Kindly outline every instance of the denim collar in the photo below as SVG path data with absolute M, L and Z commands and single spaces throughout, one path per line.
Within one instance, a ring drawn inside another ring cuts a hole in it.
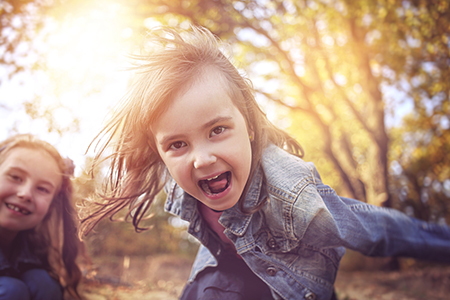
M 246 231 L 251 220 L 253 214 L 246 214 L 242 213 L 239 209 L 239 201 L 231 209 L 225 210 L 219 220 L 219 222 L 227 229 L 235 235 L 239 236 L 243 236 Z M 261 193 L 262 189 L 263 179 L 263 172 L 261 167 L 258 167 L 252 179 L 246 196 L 244 202 L 244 209 L 250 209 L 260 204 L 264 197 L 260 196 L 266 193 Z

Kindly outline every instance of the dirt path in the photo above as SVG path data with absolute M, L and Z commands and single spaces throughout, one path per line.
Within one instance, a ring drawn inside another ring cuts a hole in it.
M 93 272 L 81 285 L 80 290 L 87 300 L 174 300 L 178 298 L 189 275 L 192 261 L 174 256 L 164 255 L 143 258 L 139 257 L 126 258 L 98 258 L 95 260 L 96 266 L 96 272 Z
M 150 258 L 136 258 L 116 260 L 106 259 L 102 262 L 95 279 L 85 281 L 81 286 L 81 290 L 87 300 L 177 300 L 188 277 L 192 261 L 176 257 L 164 255 Z M 384 272 L 380 271 L 366 272 L 339 272 L 335 286 L 337 294 L 339 300 L 373 300 L 377 299 L 388 300 L 445 300 L 450 299 L 450 266 L 395 272 Z
M 372 272 L 340 272 L 335 285 L 339 300 L 370 300 L 374 299 L 393 300 L 446 300 L 450 299 L 450 265 L 445 268 L 441 268 L 437 267 L 418 270 L 410 270 L 398 272 L 384 272 L 380 271 Z

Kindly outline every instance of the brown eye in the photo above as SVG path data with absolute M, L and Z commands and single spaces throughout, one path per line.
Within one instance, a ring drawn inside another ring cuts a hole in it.
M 187 144 L 181 141 L 177 141 L 173 143 L 172 143 L 169 148 L 175 150 L 177 150 L 185 146 Z
M 211 137 L 212 136 L 218 135 L 224 132 L 225 128 L 226 127 L 221 126 L 217 126 L 219 127 L 214 128 L 211 133 Z

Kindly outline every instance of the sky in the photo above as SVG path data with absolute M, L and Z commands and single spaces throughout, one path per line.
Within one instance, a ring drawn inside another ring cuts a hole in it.
M 133 51 L 132 30 L 119 16 L 120 8 L 112 2 L 102 7 L 87 7 L 70 13 L 62 20 L 47 22 L 44 31 L 48 35 L 36 38 L 33 43 L 41 52 L 46 53 L 44 61 L 34 73 L 24 72 L 7 79 L 5 69 L 0 69 L 0 140 L 4 139 L 14 132 L 34 134 L 52 144 L 59 150 L 62 156 L 71 158 L 76 164 L 75 176 L 80 174 L 86 157 L 86 151 L 90 142 L 100 131 L 113 107 L 125 93 L 132 73 L 126 69 L 130 67 L 129 54 Z M 33 101 L 38 97 L 42 105 L 38 109 L 39 114 L 44 114 L 46 109 L 51 109 L 55 112 L 51 115 L 59 127 L 73 128 L 61 136 L 55 132 L 48 132 L 48 122 L 42 118 L 33 120 L 25 111 L 24 103 Z M 33 55 L 29 55 L 21 63 L 31 65 L 35 61 Z M 73 122 L 74 118 L 80 119 L 79 127 Z M 91 150 L 87 155 L 93 155 Z

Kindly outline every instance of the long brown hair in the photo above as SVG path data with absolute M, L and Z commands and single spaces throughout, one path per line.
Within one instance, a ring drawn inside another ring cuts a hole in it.
M 166 27 L 149 32 L 146 42 L 147 53 L 133 57 L 136 61 L 136 77 L 129 91 L 115 111 L 111 120 L 96 138 L 100 150 L 94 160 L 94 166 L 105 160 L 110 160 L 109 175 L 98 198 L 90 202 L 94 206 L 81 221 L 80 232 L 87 235 L 100 220 L 106 217 L 112 219 L 121 209 L 128 208 L 126 219 L 131 218 L 137 232 L 143 229 L 139 224 L 146 214 L 153 200 L 163 187 L 165 179 L 166 169 L 157 151 L 151 125 L 170 105 L 175 94 L 198 78 L 206 67 L 213 67 L 220 71 L 225 79 L 230 97 L 245 118 L 248 128 L 254 132 L 252 147 L 252 162 L 249 182 L 260 163 L 262 153 L 269 143 L 273 143 L 299 156 L 304 155 L 301 146 L 290 136 L 270 123 L 256 101 L 252 84 L 236 68 L 221 50 L 223 45 L 210 31 L 200 27 L 194 27 L 189 30 L 182 30 Z M 248 182 L 239 202 L 239 208 L 245 212 L 252 212 L 259 208 L 254 208 L 246 211 L 243 206 L 243 199 L 249 186 Z M 111 155 L 103 157 L 110 145 L 113 149 Z
M 50 205 L 48 212 L 40 224 L 37 227 L 18 233 L 24 238 L 28 240 L 34 252 L 41 260 L 45 267 L 52 276 L 56 278 L 70 295 L 76 298 L 81 299 L 77 291 L 77 286 L 81 279 L 81 273 L 76 261 L 78 254 L 78 249 L 80 242 L 77 237 L 77 230 L 74 219 L 76 216 L 72 201 L 72 188 L 71 177 L 73 174 L 73 167 L 68 160 L 63 159 L 59 153 L 52 145 L 29 134 L 19 134 L 11 137 L 0 143 L 0 164 L 2 164 L 11 150 L 17 148 L 23 148 L 43 150 L 49 154 L 57 163 L 62 176 L 62 182 Z

